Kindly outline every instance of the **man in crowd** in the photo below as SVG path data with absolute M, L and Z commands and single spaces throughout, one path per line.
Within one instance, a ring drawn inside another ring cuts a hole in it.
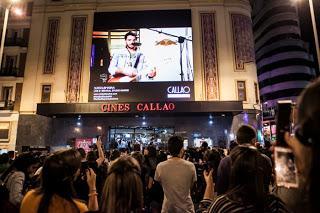
M 164 213 L 171 212 L 169 213 L 183 212 L 194 213 L 194 206 L 191 198 L 190 191 L 197 179 L 196 174 L 196 170 L 194 164 L 183 159 L 182 157 L 184 153 L 183 144 L 183 139 L 178 136 L 172 136 L 168 141 L 168 150 L 172 157 L 165 161 L 158 164 L 155 174 L 155 181 L 159 181 L 162 186 L 164 193 L 164 199 L 161 212 Z
M 141 81 L 145 81 L 151 79 L 156 76 L 156 71 L 148 66 L 146 60 L 145 55 L 138 50 L 137 36 L 134 32 L 130 32 L 126 33 L 124 38 L 125 40 L 126 47 L 113 55 L 108 70 L 111 76 L 112 76 L 109 80 L 109 82 L 120 82 Z
M 222 159 L 220 162 L 217 173 L 217 178 L 215 188 L 216 186 L 216 191 L 218 195 L 224 194 L 229 188 L 229 183 L 231 168 L 232 161 L 230 155 Z M 254 146 L 257 141 L 256 138 L 256 131 L 252 127 L 247 125 L 242 125 L 237 132 L 236 136 L 238 145 L 250 145 Z M 270 166 L 269 168 L 265 168 L 266 170 L 270 170 L 270 174 L 272 171 L 272 163 L 270 158 L 263 154 L 262 155 L 266 160 Z

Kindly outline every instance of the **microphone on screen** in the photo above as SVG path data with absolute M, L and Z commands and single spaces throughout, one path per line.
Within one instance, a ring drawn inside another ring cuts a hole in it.
M 141 46 L 143 44 L 139 42 L 136 42 L 131 44 L 134 46 Z

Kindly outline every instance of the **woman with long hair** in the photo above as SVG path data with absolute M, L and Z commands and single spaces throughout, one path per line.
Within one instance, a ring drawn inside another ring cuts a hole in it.
M 124 156 L 116 159 L 111 165 L 108 172 L 108 176 L 105 183 L 102 196 L 101 205 L 101 212 L 108 213 L 126 213 L 130 212 L 135 213 L 142 212 L 143 204 L 143 188 L 141 179 L 140 175 L 141 171 L 138 162 L 132 157 L 128 156 Z
M 291 148 L 296 159 L 296 163 L 299 177 L 299 189 L 290 194 L 289 199 L 294 202 L 290 202 L 292 210 L 296 212 L 320 212 L 319 191 L 320 193 L 320 118 L 320 77 L 315 82 L 311 83 L 302 93 L 298 99 L 297 108 L 297 125 L 295 133 L 295 136 L 291 136 L 287 132 L 285 136 L 286 141 Z
M 249 213 L 260 212 L 288 212 L 283 202 L 277 197 L 269 193 L 269 185 L 271 178 L 271 166 L 267 159 L 261 155 L 257 149 L 250 145 L 239 145 L 232 151 L 231 156 L 232 162 L 230 182 L 230 189 L 224 194 L 216 198 L 213 203 L 214 183 L 213 185 L 212 170 L 208 173 L 204 170 L 204 175 L 207 185 L 202 205 L 207 207 L 205 210 L 211 213 L 214 212 L 222 212 L 220 213 L 228 212 L 232 213 L 239 212 L 245 212 Z
M 95 185 L 95 174 L 91 169 L 87 171 L 87 180 L 90 190 L 88 206 L 81 202 L 75 199 L 75 194 L 73 186 L 73 182 L 77 175 L 78 175 L 81 162 L 81 157 L 79 152 L 70 148 L 69 150 L 59 151 L 53 154 L 46 159 L 41 172 L 41 185 L 38 189 L 29 191 L 23 199 L 20 211 L 22 213 L 36 213 L 59 212 L 85 212 L 89 210 L 98 210 L 97 195 Z

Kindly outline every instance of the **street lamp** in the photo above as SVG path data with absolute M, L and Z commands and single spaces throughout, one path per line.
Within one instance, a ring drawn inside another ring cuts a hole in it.
M 9 13 L 10 9 L 12 6 L 14 4 L 20 1 L 18 0 L 12 0 L 6 5 L 5 9 L 5 13 L 3 27 L 1 40 L 0 53 L 0 69 L 1 69 L 3 54 L 5 38 L 7 28 Z
M 315 43 L 316 51 L 317 54 L 316 58 L 317 56 L 318 67 L 320 70 L 320 56 L 319 41 L 317 29 L 316 23 L 315 14 L 313 3 L 313 0 L 309 0 L 309 5 L 311 17 L 313 30 Z M 302 0 L 293 0 L 296 2 L 300 2 Z
M 313 5 L 313 0 L 309 0 L 310 11 L 311 15 L 312 23 L 314 35 L 315 43 L 317 55 L 318 67 L 320 70 L 320 56 L 319 41 L 317 29 L 315 17 L 315 13 Z

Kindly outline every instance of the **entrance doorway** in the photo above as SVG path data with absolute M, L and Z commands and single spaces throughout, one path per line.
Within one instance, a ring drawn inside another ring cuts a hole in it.
M 123 148 L 129 148 L 134 143 L 139 143 L 143 147 L 148 146 L 146 145 L 152 144 L 159 148 L 166 148 L 166 144 L 169 138 L 174 135 L 175 131 L 174 127 L 140 127 L 142 126 L 134 127 L 125 127 L 121 126 L 119 127 L 109 127 L 109 141 L 120 149 Z

